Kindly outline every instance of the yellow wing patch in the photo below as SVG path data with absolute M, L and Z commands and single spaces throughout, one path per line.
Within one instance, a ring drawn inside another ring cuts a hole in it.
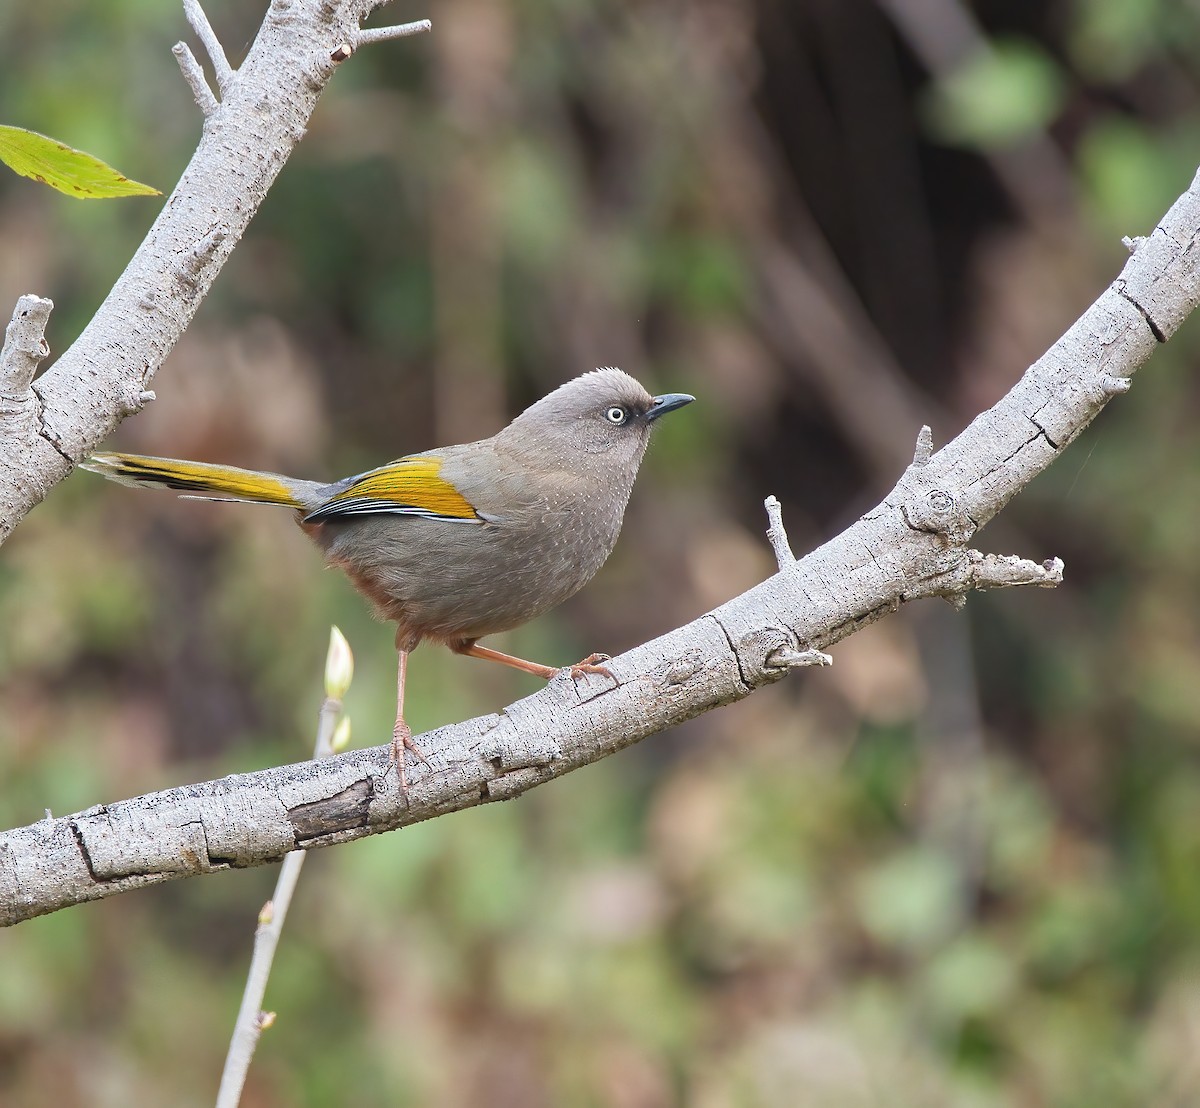
M 426 456 L 412 456 L 403 458 L 361 476 L 306 517 L 306 521 L 314 521 L 352 514 L 404 514 L 451 521 L 475 522 L 479 518 L 474 508 L 452 483 L 440 477 L 441 458 Z

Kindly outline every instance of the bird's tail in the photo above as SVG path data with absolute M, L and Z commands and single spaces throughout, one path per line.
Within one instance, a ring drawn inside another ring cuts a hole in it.
M 169 488 L 189 498 L 281 505 L 301 510 L 312 507 L 321 498 L 314 493 L 323 486 L 271 473 L 253 471 L 229 466 L 120 453 L 98 453 L 81 463 L 81 467 L 123 484 L 134 486 Z

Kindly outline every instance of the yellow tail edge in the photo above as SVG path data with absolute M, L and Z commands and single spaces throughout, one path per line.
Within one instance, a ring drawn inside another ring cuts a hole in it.
M 213 464 L 120 453 L 96 453 L 80 466 L 114 481 L 132 486 L 168 488 L 188 497 L 280 505 L 298 509 L 302 508 L 285 479 L 278 475 Z

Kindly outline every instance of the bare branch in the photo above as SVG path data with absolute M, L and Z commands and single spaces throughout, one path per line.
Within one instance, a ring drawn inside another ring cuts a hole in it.
M 223 1071 L 215 1108 L 237 1108 L 251 1061 L 262 1031 L 274 1022 L 274 1015 L 261 1009 L 278 942 L 306 855 L 305 851 L 294 851 L 284 858 L 274 892 L 260 912 L 256 929 L 251 963 L 243 996 Z M 335 729 L 342 707 L 341 701 L 327 695 L 323 700 L 318 716 L 318 727 L 313 758 L 320 759 L 332 755 Z
M 406 826 L 456 810 L 513 797 L 709 709 L 739 700 L 797 667 L 831 664 L 830 656 L 807 644 L 830 645 L 915 598 L 959 595 L 971 588 L 1024 583 L 1050 584 L 1061 577 L 1061 562 L 1043 565 L 964 550 L 948 551 L 936 536 L 910 528 L 899 513 L 875 511 L 794 566 L 693 622 L 606 663 L 614 679 L 560 675 L 543 690 L 495 714 L 440 728 L 418 737 L 429 762 L 417 768 L 406 790 L 400 788 L 389 744 L 312 762 L 259 771 L 103 806 L 0 834 L 0 925 L 13 923 L 66 906 L 181 877 L 273 862 L 294 850 L 307 850 Z
M 928 463 L 932 455 L 932 431 L 928 425 L 923 425 L 919 433 L 914 451 L 913 466 L 923 466 Z
M 800 668 L 812 666 L 829 666 L 833 664 L 833 659 L 831 655 L 815 650 L 796 650 L 787 646 L 777 648 L 767 659 L 767 664 L 773 667 L 790 668 Z
M 520 793 L 719 705 L 735 702 L 800 665 L 824 662 L 822 650 L 916 598 L 941 597 L 960 603 L 973 588 L 1054 584 L 1062 579 L 1062 564 L 983 554 L 967 545 L 977 532 L 1075 439 L 1200 302 L 1200 179 L 1199 175 L 1153 231 L 1139 242 L 1118 278 L 1009 392 L 934 455 L 919 437 L 914 460 L 882 502 L 840 534 L 780 573 L 689 624 L 606 663 L 612 677 L 560 675 L 543 690 L 495 714 L 438 729 L 419 737 L 430 764 L 418 768 L 407 790 L 401 789 L 388 744 L 308 763 L 269 769 L 101 806 L 0 834 L 0 923 L 10 923 L 149 884 L 281 859 L 286 854 L 373 834 Z M 187 221 L 188 237 L 173 240 L 169 279 L 189 290 L 210 282 L 213 259 L 223 259 L 241 227 L 211 222 L 212 201 L 206 197 L 207 218 Z M 292 59 L 336 67 L 327 43 L 355 41 L 346 22 L 305 40 Z M 141 275 L 128 289 L 119 284 L 109 302 L 138 293 L 125 307 L 158 313 L 168 290 Z M 258 96 L 249 59 L 233 94 Z M 48 414 L 55 413 L 55 380 L 38 382 Z M 296 128 L 306 116 L 300 109 L 279 125 Z M 86 436 L 69 440 L 70 452 L 86 444 Z M 126 391 L 123 402 L 135 403 L 143 393 Z M 125 370 L 113 382 L 127 388 L 130 376 Z M 324 13 L 339 8 L 339 0 L 325 0 Z M 88 372 L 106 372 L 98 358 Z
M 977 551 L 969 551 L 975 570 L 975 588 L 984 589 L 1031 585 L 1041 587 L 1053 587 L 1063 582 L 1064 564 L 1061 558 L 1055 557 L 1039 563 L 1013 555 L 984 555 Z
M 0 922 L 7 924 L 151 883 L 277 860 L 293 850 L 325 846 L 512 796 L 779 679 L 795 666 L 823 662 L 822 649 L 917 598 L 943 597 L 957 603 L 973 588 L 1057 584 L 1063 564 L 981 554 L 966 543 L 1078 435 L 1200 302 L 1200 175 L 1129 259 L 1120 276 L 1004 397 L 923 464 L 910 465 L 887 497 L 846 531 L 761 584 L 686 626 L 606 663 L 613 678 L 559 676 L 540 692 L 491 715 L 435 730 L 419 738 L 428 759 L 406 791 L 400 789 L 389 745 L 177 789 L 35 823 L 0 835 Z M 914 459 L 923 459 L 923 432 Z
M 172 49 L 185 79 L 192 91 L 195 101 L 206 118 L 210 117 L 219 107 L 218 101 L 209 87 L 200 65 L 188 46 L 180 41 Z
M 35 433 L 38 413 L 32 382 L 40 364 L 51 352 L 43 335 L 54 303 L 50 300 L 29 294 L 20 297 L 6 331 L 3 347 L 0 351 L 0 440 L 15 439 Z
M 769 521 L 767 536 L 774 552 L 779 570 L 781 571 L 795 566 L 795 560 L 782 519 L 781 504 L 774 495 L 769 495 L 764 502 Z
M 24 421 L 20 433 L 7 432 L 0 455 L 0 542 L 4 541 L 27 513 L 125 418 L 145 405 L 152 379 L 190 321 L 305 129 L 322 89 L 339 66 L 330 55 L 336 44 L 359 42 L 360 20 L 373 5 L 363 0 L 324 0 L 318 3 L 272 3 L 247 56 L 233 80 L 198 6 L 188 3 L 187 14 L 212 57 L 222 92 L 220 127 L 205 127 L 195 154 L 147 236 L 81 336 L 37 381 L 38 419 Z M 216 111 L 216 100 L 191 52 L 181 45 L 175 53 L 205 115 Z M 371 39 L 395 36 L 392 30 Z
M 1062 565 L 983 555 L 966 543 L 1075 438 L 1200 302 L 1200 175 L 1128 260 L 1120 276 L 1009 392 L 922 465 L 910 465 L 888 496 L 855 524 L 781 573 L 682 628 L 606 663 L 613 678 L 555 678 L 544 690 L 493 715 L 449 726 L 419 737 L 429 760 L 406 791 L 400 788 L 389 745 L 172 790 L 29 825 L 0 835 L 0 923 L 13 923 L 65 906 L 180 877 L 278 860 L 285 854 L 385 831 L 477 804 L 508 798 L 779 679 L 797 664 L 821 660 L 813 654 L 916 598 L 945 597 L 960 605 L 969 589 L 1016 584 L 1052 585 L 1062 578 Z
M 232 84 L 235 74 L 227 59 L 223 48 L 198 0 L 183 0 L 183 7 L 186 18 L 202 44 L 213 67 L 218 89 L 224 98 Z
M 358 47 L 398 38 L 414 35 L 431 31 L 432 24 L 429 18 L 404 24 L 386 27 L 363 29 L 358 32 L 355 40 Z

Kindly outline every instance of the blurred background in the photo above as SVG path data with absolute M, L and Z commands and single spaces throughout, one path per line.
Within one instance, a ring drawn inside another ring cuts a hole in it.
M 433 35 L 365 49 L 336 74 L 301 144 L 155 386 L 160 399 L 121 428 L 112 446 L 332 478 L 432 445 L 487 435 L 549 388 L 596 365 L 619 364 L 655 390 L 692 391 L 701 401 L 662 426 L 643 469 L 617 552 L 593 584 L 560 611 L 492 644 L 552 664 L 627 648 L 704 612 L 772 572 L 761 500 L 778 494 L 796 551 L 809 550 L 879 501 L 903 471 L 923 422 L 940 445 L 1003 393 L 1119 271 L 1122 235 L 1146 234 L 1200 165 L 1200 8 L 1166 0 L 435 0 L 402 0 L 385 19 L 434 18 Z M 1092 1106 L 1200 1104 L 1200 575 L 1198 331 L 1194 323 L 1152 358 L 1134 388 L 976 540 L 984 549 L 1066 559 L 1065 586 L 914 606 L 836 646 L 833 670 L 798 676 L 521 798 L 313 855 L 305 871 L 266 996 L 279 1021 L 262 1039 L 243 1102 L 250 1106 L 403 1105 L 766 1108 L 789 1105 Z M 303 758 L 312 744 L 329 623 L 346 630 L 359 666 L 347 704 L 359 745 L 386 742 L 393 704 L 393 638 L 279 512 L 132 492 L 80 472 L 54 491 L 0 551 L 0 820 L 7 827 L 164 787 Z M 211 1104 L 248 963 L 254 920 L 276 877 L 264 869 L 175 884 L 61 912 L 0 933 L 0 1102 L 7 1106 Z M 172 0 L 60 1 L 0 6 L 0 120 L 51 134 L 169 192 L 194 148 L 201 121 L 169 50 L 188 28 Z M 27 291 L 55 299 L 48 341 L 61 353 L 84 326 L 154 218 L 161 200 L 79 203 L 0 173 L 0 312 Z M 417 730 L 484 713 L 538 688 L 524 676 L 426 648 L 410 666 L 409 718 Z M 265 6 L 209 0 L 208 13 L 236 64 Z

